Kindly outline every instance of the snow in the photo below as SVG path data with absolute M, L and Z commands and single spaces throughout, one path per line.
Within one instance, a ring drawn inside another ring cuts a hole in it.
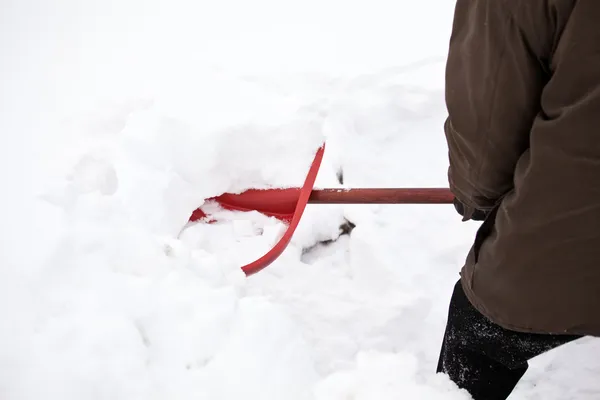
M 20 0 L 4 2 L 0 14 L 0 139 L 1 214 L 0 291 L 0 399 L 291 399 L 469 399 L 435 369 L 450 293 L 478 224 L 461 222 L 451 206 L 310 205 L 287 251 L 267 269 L 247 280 L 238 267 L 268 252 L 286 227 L 280 222 L 256 213 L 219 213 L 218 223 L 186 225 L 188 215 L 208 197 L 253 187 L 300 186 L 317 148 L 326 140 L 325 158 L 316 184 L 320 187 L 340 187 L 335 175 L 342 170 L 346 187 L 446 186 L 447 158 L 442 126 L 446 114 L 443 100 L 444 64 L 454 4 L 442 0 L 345 2 L 334 0 L 284 2 L 271 0 L 206 2 L 114 0 L 105 2 Z M 598 342 L 588 338 L 537 358 L 515 393 L 516 399 L 590 399 L 600 396 Z M 356 225 L 350 235 L 340 235 L 340 227 L 347 219 Z

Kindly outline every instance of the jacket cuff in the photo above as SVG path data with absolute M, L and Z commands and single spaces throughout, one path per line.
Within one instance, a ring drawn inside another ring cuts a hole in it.
M 488 215 L 485 211 L 477 209 L 471 206 L 466 205 L 460 201 L 456 197 L 454 200 L 454 206 L 457 212 L 463 217 L 462 221 L 465 222 L 470 220 L 479 221 L 484 221 Z

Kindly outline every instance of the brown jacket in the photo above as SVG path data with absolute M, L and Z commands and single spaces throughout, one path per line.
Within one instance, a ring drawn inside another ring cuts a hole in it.
M 467 220 L 473 210 L 485 211 L 488 215 L 478 232 L 461 274 L 463 286 L 473 305 L 494 322 L 506 328 L 519 331 L 543 333 L 567 333 L 600 336 L 600 0 L 458 0 L 448 55 L 446 97 L 449 117 L 445 125 L 450 160 L 449 179 L 452 192 L 465 206 Z

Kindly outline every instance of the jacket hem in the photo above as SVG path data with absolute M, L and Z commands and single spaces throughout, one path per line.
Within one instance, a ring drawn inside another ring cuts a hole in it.
M 523 333 L 546 335 L 575 335 L 596 337 L 600 337 L 600 331 L 592 329 L 558 330 L 559 329 L 546 330 L 523 326 L 510 323 L 505 320 L 485 307 L 473 290 L 469 282 L 466 281 L 465 276 L 461 277 L 461 284 L 466 297 L 474 308 L 493 323 L 507 330 Z

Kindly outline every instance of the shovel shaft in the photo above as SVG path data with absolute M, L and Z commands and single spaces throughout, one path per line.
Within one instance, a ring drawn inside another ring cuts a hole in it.
M 450 204 L 454 201 L 454 196 L 448 188 L 359 188 L 355 189 L 314 189 L 311 194 L 309 199 L 309 203 L 314 204 Z

